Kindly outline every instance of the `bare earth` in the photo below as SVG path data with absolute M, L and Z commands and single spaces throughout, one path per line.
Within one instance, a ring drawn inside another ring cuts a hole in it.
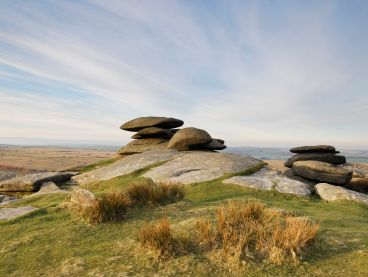
M 102 160 L 112 158 L 117 152 L 107 150 L 93 149 L 60 148 L 36 147 L 0 147 L 0 181 L 29 173 L 43 171 L 59 171 L 71 169 L 84 166 Z

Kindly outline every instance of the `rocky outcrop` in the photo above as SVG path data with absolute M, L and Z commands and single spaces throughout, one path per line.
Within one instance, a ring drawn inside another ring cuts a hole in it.
M 303 153 L 297 154 L 292 157 L 286 161 L 284 165 L 291 168 L 294 162 L 299 161 L 313 160 L 318 161 L 324 162 L 336 165 L 338 165 L 346 163 L 346 159 L 345 157 L 341 155 L 337 155 L 330 153 L 320 153 L 316 152 L 318 153 Z
M 142 117 L 134 119 L 125 123 L 119 127 L 123 130 L 130 131 L 139 131 L 146 128 L 151 127 L 157 127 L 167 129 L 176 128 L 180 127 L 185 123 L 181 120 L 173 118 L 161 117 L 154 117 L 150 116 L 152 117 Z
M 166 150 L 162 151 L 150 151 L 139 154 L 131 155 L 117 161 L 111 164 L 94 170 L 86 173 L 75 176 L 71 179 L 74 181 L 81 184 L 85 184 L 93 182 L 108 180 L 116 177 L 131 173 L 137 170 L 147 167 L 156 163 L 167 161 L 176 158 L 180 157 L 185 154 L 185 153 L 174 150 Z
M 61 190 L 54 182 L 46 182 L 41 185 L 39 191 L 28 196 L 25 197 L 32 197 L 40 195 L 50 194 L 59 193 L 69 193 L 65 190 Z
M 76 174 L 73 172 L 45 172 L 41 173 L 37 173 L 15 178 L 0 182 L 0 192 L 33 192 L 38 191 L 42 183 L 52 181 L 50 182 L 60 183 L 64 182 L 69 181 L 71 177 Z
M 368 193 L 368 165 L 360 164 L 345 164 L 344 163 L 343 168 L 353 171 L 353 176 L 352 178 L 344 187 L 351 189 L 355 191 L 366 193 Z
M 337 166 L 322 162 L 316 161 L 298 161 L 293 164 L 292 169 L 294 173 L 300 176 L 313 180 L 317 180 L 321 182 L 325 182 L 342 185 L 348 183 L 352 178 L 353 171 L 348 170 Z
M 175 149 L 180 151 L 187 150 L 197 149 L 212 142 L 213 142 L 213 140 L 209 134 L 205 131 L 201 129 L 195 128 L 189 127 L 191 128 L 186 128 L 182 129 L 175 133 L 175 134 L 171 139 L 168 145 L 169 150 L 170 149 Z
M 145 139 L 138 139 L 133 141 L 129 143 L 118 151 L 118 154 L 123 155 L 128 155 L 140 153 L 149 151 L 162 150 L 166 150 L 168 145 L 168 140 L 163 138 L 147 138 Z
M 293 194 L 303 196 L 309 196 L 312 192 L 314 186 L 295 180 L 291 179 L 283 175 L 276 170 L 272 170 L 268 168 L 264 168 L 259 171 L 251 175 L 247 176 L 235 176 L 229 179 L 224 180 L 223 183 L 228 184 L 234 184 L 246 187 L 264 190 L 275 190 L 279 192 L 284 193 Z
M 367 204 L 368 206 L 368 195 L 347 189 L 339 186 L 335 186 L 327 183 L 320 183 L 315 186 L 315 190 L 318 195 L 319 195 L 321 199 L 328 201 L 332 201 L 347 200 L 354 201 L 360 203 Z
M 295 147 L 290 149 L 290 152 L 295 153 L 336 153 L 336 151 L 335 147 L 328 145 L 317 145 L 313 146 L 305 146 Z
M 261 166 L 263 163 L 262 161 L 249 156 L 226 153 L 206 152 L 197 151 L 193 152 L 184 152 L 185 154 L 170 161 L 162 165 L 149 170 L 143 177 L 151 178 L 156 182 L 163 182 L 188 184 L 213 180 L 223 176 L 225 173 L 235 173 L 254 169 Z
M 205 150 L 212 151 L 225 149 L 224 141 L 220 139 L 213 139 L 206 131 L 196 128 L 172 129 L 182 126 L 184 122 L 178 119 L 163 117 L 140 117 L 125 123 L 121 126 L 121 129 L 129 131 L 136 131 L 138 132 L 131 137 L 136 140 L 129 143 L 118 151 L 118 154 L 125 156 L 150 151 L 167 149 L 175 149 L 180 151 L 197 150 Z

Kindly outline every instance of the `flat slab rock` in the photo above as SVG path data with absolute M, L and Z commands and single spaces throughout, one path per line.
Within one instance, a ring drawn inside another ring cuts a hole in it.
M 330 183 L 343 185 L 348 183 L 352 178 L 353 172 L 347 169 L 340 167 L 327 163 L 316 161 L 298 161 L 293 164 L 292 169 L 295 174 L 309 179 L 314 180 L 321 182 L 326 182 Z
M 67 181 L 76 173 L 73 172 L 44 172 L 40 173 L 31 174 L 20 177 L 15 178 L 0 182 L 0 191 L 7 192 L 27 192 L 36 191 L 40 188 L 41 184 L 49 181 L 57 183 Z
M 24 215 L 32 211 L 36 210 L 38 209 L 31 206 L 23 206 L 25 207 L 7 208 L 1 208 L 0 211 L 0 220 L 8 220 L 13 219 L 20 216 Z
M 327 183 L 320 183 L 315 186 L 315 190 L 318 195 L 319 195 L 321 199 L 328 201 L 350 200 L 353 201 L 360 203 L 367 204 L 368 206 L 368 195 L 347 189 L 339 186 L 335 186 Z
M 303 196 L 308 196 L 312 193 L 313 187 L 312 185 L 298 181 L 298 180 L 291 179 L 283 175 L 279 171 L 266 168 L 264 168 L 259 171 L 249 176 L 235 176 L 229 179 L 224 180 L 223 183 L 228 184 L 234 184 L 251 188 L 259 189 L 264 190 L 276 190 L 282 193 L 286 193 L 298 195 Z
M 120 176 L 131 173 L 137 170 L 142 169 L 148 166 L 152 165 L 156 163 L 170 160 L 174 158 L 181 157 L 185 153 L 181 153 L 175 150 L 167 150 L 163 151 L 150 151 L 139 154 L 136 154 L 128 156 L 111 164 L 97 169 L 80 175 L 75 176 L 71 179 L 81 184 L 85 184 L 93 182 L 107 180 Z
M 160 166 L 153 168 L 142 176 L 147 177 L 156 182 L 167 182 L 188 184 L 213 180 L 223 176 L 226 173 L 234 173 L 246 170 L 248 170 L 261 165 L 264 162 L 250 156 L 226 153 L 222 153 L 199 151 L 189 151 L 187 152 L 180 152 L 184 154 Z

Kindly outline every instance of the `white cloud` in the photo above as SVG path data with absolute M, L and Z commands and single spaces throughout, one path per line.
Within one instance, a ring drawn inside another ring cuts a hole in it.
M 188 125 L 206 128 L 217 137 L 223 137 L 232 145 L 262 144 L 275 145 L 301 143 L 337 143 L 364 144 L 362 137 L 368 134 L 359 124 L 368 114 L 366 107 L 368 96 L 362 92 L 368 85 L 351 85 L 365 68 L 366 56 L 348 68 L 352 53 L 338 44 L 343 33 L 335 26 L 334 12 L 339 7 L 334 3 L 323 3 L 317 6 L 301 7 L 297 5 L 268 7 L 257 1 L 248 3 L 224 2 L 222 7 L 212 10 L 191 3 L 172 1 L 91 1 L 87 4 L 60 1 L 43 5 L 29 2 L 23 5 L 9 4 L 6 10 L 0 11 L 0 63 L 28 73 L 34 77 L 28 77 L 0 68 L 0 79 L 9 79 L 18 85 L 17 90 L 0 89 L 0 128 L 1 136 L 41 136 L 50 138 L 73 137 L 80 139 L 92 137 L 103 140 L 127 139 L 130 134 L 123 134 L 118 128 L 122 121 L 141 115 L 168 115 L 184 119 Z M 89 111 L 84 102 L 71 94 L 67 100 L 59 95 L 39 94 L 37 100 L 27 88 L 27 78 L 37 79 L 40 86 L 56 81 L 69 89 L 74 88 L 95 99 Z M 348 123 L 349 132 L 339 132 L 339 128 Z M 350 97 L 343 97 L 344 90 L 352 90 Z

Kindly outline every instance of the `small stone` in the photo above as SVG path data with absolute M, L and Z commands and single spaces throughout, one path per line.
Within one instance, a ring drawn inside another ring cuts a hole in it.
M 209 143 L 202 146 L 201 148 L 207 150 L 222 150 L 228 147 L 225 147 L 227 146 L 223 144 L 218 140 L 214 139 L 213 141 Z
M 70 202 L 79 206 L 86 207 L 95 205 L 97 202 L 97 200 L 94 194 L 88 190 L 80 188 L 74 188 L 72 192 L 70 198 Z

